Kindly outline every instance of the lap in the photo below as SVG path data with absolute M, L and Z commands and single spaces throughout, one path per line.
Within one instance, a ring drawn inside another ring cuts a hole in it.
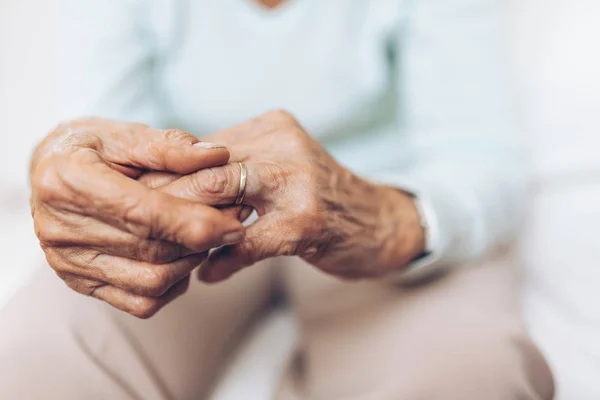
M 223 284 L 208 286 L 195 282 L 187 293 L 149 320 L 138 320 L 70 291 L 45 266 L 25 289 L 18 294 L 0 314 L 0 323 L 11 328 L 0 330 L 0 398 L 45 399 L 97 398 L 134 399 L 198 398 L 209 389 L 223 359 L 245 327 L 268 300 L 274 285 L 274 268 L 282 267 L 286 289 L 303 331 L 297 356 L 284 375 L 279 398 L 431 399 L 551 399 L 552 382 L 543 360 L 522 329 L 516 302 L 516 283 L 510 263 L 500 259 L 458 269 L 437 279 L 410 285 L 394 285 L 376 281 L 344 282 L 325 275 L 296 259 L 276 259 L 273 265 L 249 268 Z
M 114 394 L 112 390 L 105 391 L 102 387 L 104 378 L 97 368 L 79 368 L 89 362 L 85 352 L 80 349 L 72 333 L 71 307 L 74 303 L 87 300 L 65 288 L 48 268 L 42 268 L 30 279 L 25 288 L 19 291 L 0 312 L 0 398 L 13 399 L 34 399 L 38 398 L 65 399 L 84 397 L 93 398 L 95 393 Z M 87 382 L 85 386 L 79 387 L 68 383 L 74 379 Z M 73 371 L 78 371 L 75 377 Z
M 285 272 L 288 291 L 300 318 L 302 329 L 301 351 L 286 373 L 281 398 L 300 398 L 427 399 L 550 399 L 552 390 L 552 379 L 544 361 L 523 330 L 516 301 L 518 288 L 513 264 L 504 258 L 497 258 L 485 262 L 463 267 L 426 282 L 398 285 L 374 281 L 345 282 L 326 276 L 296 260 L 287 265 Z
M 149 320 L 139 320 L 93 299 L 82 296 L 68 289 L 54 274 L 50 268 L 43 265 L 30 281 L 0 312 L 0 398 L 39 399 L 67 399 L 94 398 L 159 400 L 197 398 L 209 390 L 222 363 L 244 331 L 268 301 L 273 289 L 272 266 L 264 265 L 244 272 L 222 285 L 210 286 L 193 281 L 187 293 L 170 304 Z

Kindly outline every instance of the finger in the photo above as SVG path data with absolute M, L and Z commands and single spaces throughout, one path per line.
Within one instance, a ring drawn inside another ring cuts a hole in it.
M 129 232 L 124 231 L 94 218 L 77 214 L 65 213 L 54 215 L 47 213 L 45 217 L 36 219 L 35 224 L 44 248 L 83 248 L 93 250 L 99 253 L 158 264 L 166 263 L 194 253 L 194 252 L 178 244 L 163 240 L 141 238 Z M 237 214 L 231 216 L 237 219 Z
M 227 206 L 219 209 L 224 213 L 238 219 L 241 222 L 245 222 L 253 212 L 253 208 L 249 206 L 244 205 L 240 205 L 236 206 L 234 205 L 232 206 Z
M 138 181 L 152 188 L 161 188 L 183 177 L 181 175 L 165 172 L 152 172 L 150 173 L 146 173 L 139 177 Z M 225 215 L 235 217 L 241 222 L 246 221 L 252 213 L 253 207 L 242 205 L 237 206 L 233 206 L 221 207 L 219 208 Z M 192 196 L 193 192 L 191 189 L 186 191 L 182 191 L 178 194 L 189 197 L 181 197 L 195 202 L 199 200 L 196 196 Z
M 140 124 L 123 123 L 115 127 L 113 132 L 103 132 L 102 151 L 104 159 L 116 165 L 132 166 L 141 169 L 157 171 L 168 171 L 182 174 L 186 174 L 204 168 L 226 164 L 229 158 L 229 151 L 223 145 L 199 140 L 189 133 L 175 129 L 159 130 Z
M 252 207 L 246 206 L 242 206 L 242 208 L 239 213 L 238 216 L 238 220 L 241 222 L 245 222 L 251 215 L 254 210 Z
M 169 184 L 182 177 L 182 175 L 165 172 L 150 172 L 142 175 L 138 178 L 138 182 L 142 183 L 151 188 L 160 188 Z M 238 206 L 232 206 L 218 208 L 226 215 L 236 217 L 241 222 L 245 221 L 251 214 L 254 208 L 242 205 Z M 198 201 L 197 197 L 191 195 L 193 191 L 183 191 L 179 194 L 190 196 L 185 199 L 193 201 Z
M 114 171 L 101 160 L 97 152 L 80 150 L 74 157 L 86 157 L 85 161 L 68 159 L 59 160 L 56 176 L 42 176 L 38 185 L 44 186 L 42 203 L 51 204 L 58 209 L 92 217 L 142 238 L 165 240 L 182 245 L 197 253 L 232 241 L 241 240 L 244 229 L 240 222 L 211 207 L 184 200 L 147 187 Z M 73 165 L 79 166 L 74 171 Z
M 157 171 L 150 172 L 146 172 L 141 175 L 136 180 L 141 183 L 150 188 L 159 188 L 168 184 L 182 177 L 182 175 L 174 173 Z
M 45 233 L 44 238 L 45 243 L 63 247 L 81 247 L 95 250 L 100 253 L 158 264 L 166 263 L 194 253 L 180 245 L 163 240 L 143 239 L 93 218 L 82 215 L 69 213 L 55 213 L 55 215 L 47 215 L 44 221 L 47 225 L 55 228 Z M 239 205 L 226 207 L 221 209 L 224 214 L 243 222 L 248 218 L 252 211 L 251 207 Z M 143 176 L 172 181 L 181 175 L 176 174 L 159 172 L 146 174 Z M 152 186 L 158 181 L 150 180 L 143 182 Z
M 144 174 L 138 178 L 138 182 L 142 183 L 151 188 L 161 188 L 183 177 L 181 175 L 165 172 L 151 172 Z M 230 206 L 218 208 L 226 215 L 237 218 L 240 222 L 244 222 L 252 214 L 253 207 L 241 205 L 237 206 Z M 197 196 L 192 196 L 193 191 L 189 190 L 190 191 L 181 191 L 179 194 L 183 196 L 189 196 L 187 197 L 181 197 L 193 201 L 198 201 Z
M 195 201 L 209 205 L 227 205 L 234 204 L 239 195 L 241 175 L 241 168 L 239 163 L 230 163 L 223 166 L 205 169 L 185 176 L 162 187 L 162 191 L 174 196 Z M 247 173 L 244 203 L 258 208 L 264 201 L 270 199 L 278 188 L 282 174 L 279 168 L 274 165 L 250 162 L 246 164 Z
M 130 293 L 122 289 L 110 286 L 102 283 L 89 280 L 83 280 L 76 278 L 63 277 L 68 286 L 78 292 L 98 299 L 106 302 L 116 308 L 139 318 L 145 319 L 149 318 L 158 312 L 161 308 L 186 292 L 189 286 L 190 279 L 189 275 L 174 286 L 166 293 L 162 296 L 158 298 L 142 296 Z
M 275 213 L 262 216 L 253 224 L 248 227 L 245 240 L 236 245 L 222 247 L 211 252 L 208 258 L 200 267 L 198 274 L 199 279 L 211 283 L 215 283 L 228 278 L 236 272 L 257 262 L 272 257 L 298 255 L 302 250 L 305 240 L 292 221 L 287 222 Z
M 207 258 L 207 252 L 188 256 L 166 264 L 154 264 L 98 253 L 96 251 L 78 248 L 63 248 L 61 249 L 52 249 L 46 252 L 46 256 L 49 263 L 55 270 L 85 279 L 101 282 L 122 289 L 131 293 L 149 297 L 160 297 L 179 281 L 189 275 L 191 271 Z

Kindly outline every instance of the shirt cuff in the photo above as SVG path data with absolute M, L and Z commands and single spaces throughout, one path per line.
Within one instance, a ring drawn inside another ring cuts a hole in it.
M 425 252 L 423 256 L 418 258 L 402 268 L 400 272 L 395 272 L 390 275 L 390 279 L 398 281 L 418 279 L 432 274 L 457 263 L 462 259 L 459 239 L 462 235 L 461 230 L 465 221 L 461 224 L 455 208 L 452 204 L 452 195 L 443 192 L 439 186 L 434 187 L 426 182 L 417 181 L 406 176 L 382 173 L 371 176 L 370 180 L 376 183 L 397 188 L 410 194 L 415 197 L 415 205 L 421 217 L 421 223 L 425 231 Z

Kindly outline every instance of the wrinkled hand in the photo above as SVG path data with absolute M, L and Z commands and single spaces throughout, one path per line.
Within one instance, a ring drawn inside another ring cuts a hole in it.
M 336 162 L 317 141 L 310 137 L 292 116 L 282 111 L 273 111 L 253 120 L 205 138 L 213 142 L 226 145 L 231 153 L 231 161 L 243 162 L 247 165 L 248 177 L 244 203 L 257 210 L 259 217 L 247 230 L 245 240 L 239 244 L 222 247 L 213 252 L 200 268 L 200 278 L 213 283 L 226 278 L 242 268 L 269 257 L 288 255 L 299 256 L 328 273 L 347 278 L 372 277 L 383 275 L 408 263 L 423 251 L 423 232 L 417 211 L 410 196 L 396 189 L 373 184 L 358 177 Z M 202 170 L 165 185 L 163 190 L 173 195 L 212 205 L 228 205 L 234 202 L 238 194 L 240 175 L 240 166 L 233 162 L 227 165 Z
M 243 239 L 244 228 L 235 216 L 201 204 L 176 197 L 152 188 L 137 180 L 146 171 L 166 171 L 178 174 L 188 174 L 203 168 L 226 164 L 230 155 L 227 149 L 206 143 L 198 145 L 198 139 L 182 131 L 153 129 L 141 124 L 122 123 L 96 119 L 85 119 L 61 125 L 38 146 L 31 165 L 31 207 L 36 233 L 50 265 L 72 289 L 105 301 L 116 307 L 139 317 L 149 317 L 171 300 L 185 291 L 189 282 L 189 272 L 206 258 L 208 250 L 214 247 L 238 242 Z

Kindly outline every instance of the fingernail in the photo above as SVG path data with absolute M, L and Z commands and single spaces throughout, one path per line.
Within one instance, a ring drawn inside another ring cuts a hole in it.
M 224 148 L 224 146 L 219 144 L 209 142 L 205 142 L 201 141 L 196 143 L 192 146 L 208 149 L 217 148 Z
M 226 234 L 222 237 L 222 244 L 225 245 L 230 245 L 239 243 L 244 240 L 245 236 L 243 232 L 239 231 L 235 232 L 231 232 Z

